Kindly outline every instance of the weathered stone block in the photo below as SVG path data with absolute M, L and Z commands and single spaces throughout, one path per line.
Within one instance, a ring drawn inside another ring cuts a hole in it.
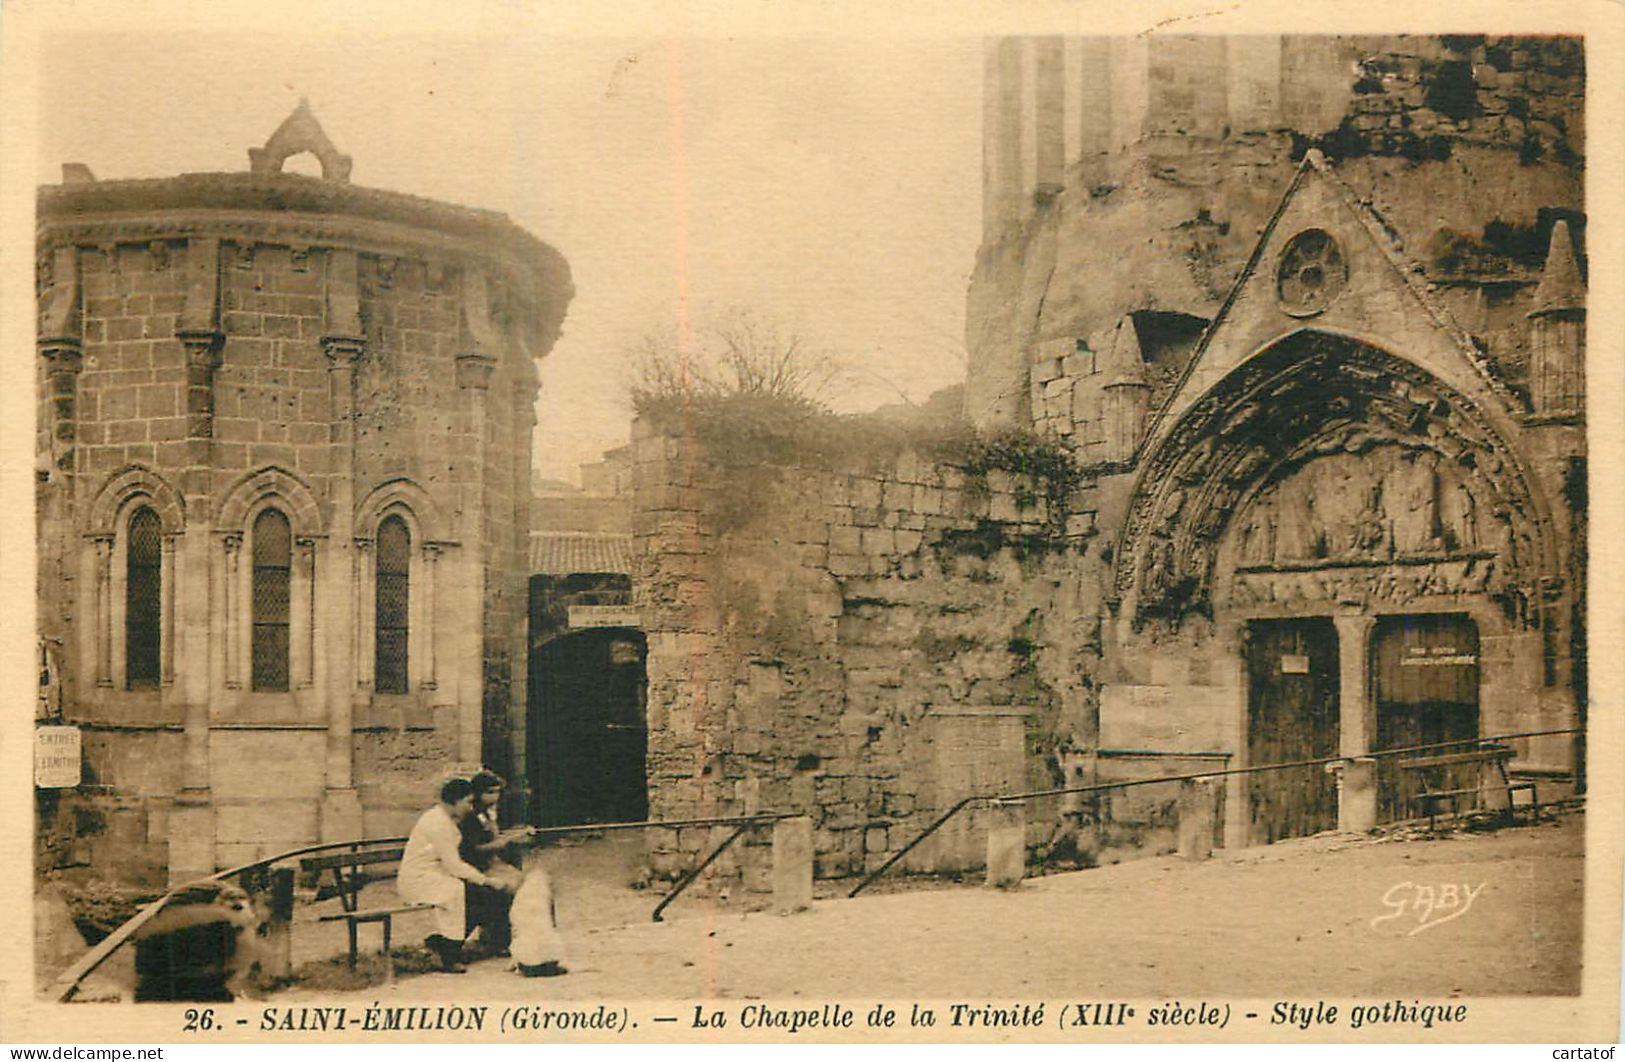
M 1338 827 L 1341 832 L 1367 833 L 1375 828 L 1377 815 L 1377 800 L 1376 759 L 1368 757 L 1360 757 L 1355 759 L 1327 765 L 1336 776 L 1338 799 Z
M 829 559 L 829 572 L 836 577 L 850 577 L 867 575 L 869 570 L 868 557 L 862 554 L 839 553 L 832 550 Z
M 1183 858 L 1194 861 L 1206 860 L 1211 855 L 1218 811 L 1219 794 L 1222 790 L 1222 782 L 1218 779 L 1190 779 L 1180 782 L 1180 793 L 1177 804 L 1178 824 L 1178 851 Z
M 889 555 L 896 551 L 896 541 L 895 532 L 888 528 L 865 528 L 861 534 L 861 547 L 863 552 L 872 557 Z
M 1025 876 L 1026 846 L 1026 819 L 1024 807 L 1018 802 L 1002 802 L 987 811 L 986 883 L 991 887 L 1010 888 L 1018 886 Z
M 989 519 L 1007 522 L 1014 522 L 1021 518 L 1021 511 L 1016 502 L 1015 494 L 1002 491 L 996 491 L 989 497 L 987 513 Z
M 863 552 L 862 537 L 863 533 L 857 527 L 843 526 L 834 526 L 829 529 L 829 545 L 831 554 L 857 554 Z

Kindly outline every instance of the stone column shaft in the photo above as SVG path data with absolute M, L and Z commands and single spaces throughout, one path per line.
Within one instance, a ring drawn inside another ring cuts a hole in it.
M 160 652 L 161 685 L 167 692 L 174 683 L 174 646 L 176 635 L 175 613 L 179 589 L 176 584 L 177 565 L 176 555 L 180 540 L 179 535 L 165 535 L 162 540 L 161 601 Z
M 1341 615 L 1333 617 L 1338 639 L 1339 685 L 1340 755 L 1359 758 L 1372 751 L 1376 732 L 1375 704 L 1369 664 L 1370 652 L 1369 637 L 1375 623 L 1374 617 L 1366 615 Z
M 370 558 L 358 545 L 354 526 L 356 501 L 356 373 L 367 346 L 360 311 L 360 257 L 354 250 L 335 248 L 326 253 L 324 288 L 322 348 L 328 359 L 331 532 L 328 539 L 331 555 L 323 570 L 324 630 L 321 642 L 326 668 L 320 693 L 326 704 L 327 736 L 322 832 L 329 841 L 362 835 L 363 817 L 354 777 L 354 716 L 357 699 L 371 689 L 371 659 L 359 653 L 359 633 L 371 628 L 371 619 L 357 597 L 372 576 Z M 371 528 L 358 531 L 365 537 L 376 533 Z
M 426 544 L 422 551 L 423 563 L 423 576 L 422 636 L 420 640 L 424 655 L 421 667 L 421 688 L 432 691 L 438 688 L 438 677 L 436 645 L 435 600 L 437 572 L 442 549 L 437 544 Z
M 1064 40 L 1059 37 L 1042 37 L 1033 42 L 1035 70 L 1035 195 L 1043 200 L 1060 193 L 1064 187 L 1066 153 L 1065 136 L 1065 77 Z
M 482 352 L 470 351 L 457 355 L 456 376 L 461 391 L 466 441 L 460 449 L 459 483 L 462 498 L 461 535 L 465 578 L 462 615 L 455 620 L 464 634 L 458 680 L 459 731 L 458 736 L 458 757 L 463 762 L 480 762 L 482 754 L 484 673 L 485 603 L 488 561 L 484 514 L 485 500 L 487 415 L 486 404 L 495 358 Z M 483 298 L 483 285 L 479 285 L 479 297 Z
M 996 242 L 1021 216 L 1025 189 L 1022 156 L 1023 41 L 1019 38 L 1003 38 L 986 44 L 984 76 L 983 135 L 983 243 Z
M 113 686 L 112 671 L 112 558 L 114 541 L 111 536 L 97 536 L 94 540 L 96 560 L 95 620 L 97 633 L 96 642 L 96 686 L 108 688 Z

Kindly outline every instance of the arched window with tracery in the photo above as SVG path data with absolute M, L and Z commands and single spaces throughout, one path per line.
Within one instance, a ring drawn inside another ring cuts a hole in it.
M 253 524 L 251 601 L 252 605 L 251 688 L 256 691 L 286 692 L 289 688 L 289 672 L 292 534 L 288 518 L 277 509 L 269 508 L 259 513 Z
M 128 689 L 143 689 L 157 687 L 161 678 L 162 600 L 162 538 L 159 516 L 150 506 L 140 505 L 131 515 L 127 524 L 125 588 L 125 684 Z
M 380 693 L 403 694 L 408 692 L 408 664 L 410 581 L 410 532 L 401 516 L 393 515 L 382 520 L 377 533 L 377 558 L 376 565 L 374 690 Z

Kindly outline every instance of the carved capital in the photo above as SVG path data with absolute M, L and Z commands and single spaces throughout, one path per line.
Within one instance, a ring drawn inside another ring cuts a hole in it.
M 38 351 L 41 357 L 50 363 L 50 372 L 76 374 L 81 371 L 83 363 L 82 345 L 78 339 L 62 337 L 47 338 L 43 337 L 38 340 Z
M 240 549 L 242 545 L 244 536 L 241 532 L 231 532 L 222 536 L 222 541 L 225 551 L 228 555 L 237 553 Z
M 456 381 L 459 388 L 464 389 L 487 390 L 496 361 L 494 356 L 477 351 L 467 351 L 456 356 Z
M 219 367 L 225 337 L 222 333 L 212 330 L 177 330 L 176 337 L 180 342 L 185 353 L 186 363 L 189 369 L 210 372 Z

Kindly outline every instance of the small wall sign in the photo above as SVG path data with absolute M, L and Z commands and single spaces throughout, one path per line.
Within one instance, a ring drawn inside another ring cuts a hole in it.
M 46 726 L 35 728 L 34 759 L 35 786 L 42 788 L 71 788 L 82 784 L 82 741 L 80 728 L 72 726 Z
M 1282 654 L 1280 668 L 1282 674 L 1301 674 L 1305 675 L 1310 673 L 1309 657 L 1305 654 Z
M 585 629 L 611 627 L 642 628 L 641 619 L 637 610 L 621 606 L 589 605 L 577 605 L 568 607 L 568 626 L 572 629 Z

